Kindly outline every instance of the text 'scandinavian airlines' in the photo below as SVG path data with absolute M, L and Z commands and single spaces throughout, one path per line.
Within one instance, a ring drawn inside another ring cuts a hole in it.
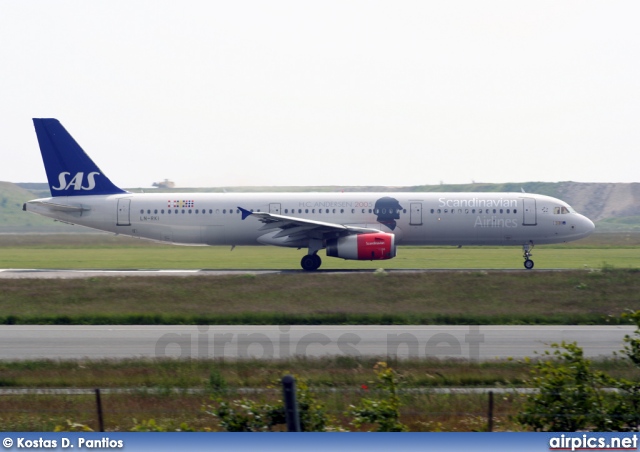
M 532 269 L 531 250 L 534 244 L 549 244 L 573 241 L 590 235 L 594 229 L 593 222 L 576 212 L 565 202 L 548 196 L 524 193 L 274 193 L 248 194 L 214 193 L 130 193 L 114 185 L 56 119 L 33 119 L 47 175 L 52 197 L 28 201 L 22 209 L 64 222 L 119 234 L 177 244 L 202 245 L 252 245 L 261 244 L 308 249 L 301 261 L 303 270 L 316 270 L 321 266 L 320 250 L 325 249 L 327 256 L 355 260 L 383 260 L 395 257 L 397 245 L 515 245 L 523 248 L 525 269 Z

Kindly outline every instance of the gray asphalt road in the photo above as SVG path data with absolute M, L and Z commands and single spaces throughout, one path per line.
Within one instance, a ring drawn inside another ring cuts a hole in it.
M 630 326 L 355 326 L 68 326 L 0 325 L 0 360 L 13 360 L 48 358 L 55 359 L 110 358 L 115 359 L 141 357 L 275 359 L 296 356 L 316 357 L 328 355 L 341 356 L 375 356 L 392 358 L 431 357 L 489 360 L 498 359 L 533 357 L 549 349 L 552 342 L 575 341 L 582 347 L 588 357 L 611 356 L 612 352 L 622 350 L 624 334 L 632 334 L 634 328 Z
M 77 278 L 138 276 L 149 277 L 172 276 L 208 276 L 253 274 L 258 275 L 290 273 L 303 273 L 303 270 L 279 269 L 270 270 L 258 269 L 176 269 L 132 269 L 128 270 L 116 269 L 99 269 L 95 270 L 87 269 L 0 269 L 0 279 L 64 279 Z M 386 272 L 395 273 L 474 272 L 484 271 L 501 272 L 526 273 L 525 268 L 513 269 L 458 269 L 387 269 Z M 360 269 L 324 270 L 320 269 L 312 274 L 372 273 L 376 270 L 368 269 Z M 562 272 L 570 269 L 542 269 L 535 272 Z
M 145 277 L 154 276 L 183 276 L 243 274 L 266 274 L 287 272 L 282 270 L 206 270 L 202 269 L 188 270 L 139 270 L 135 269 L 129 270 L 112 269 L 90 270 L 80 269 L 76 270 L 72 269 L 0 269 L 0 279 L 62 279 L 79 278 L 102 277 L 143 276 Z

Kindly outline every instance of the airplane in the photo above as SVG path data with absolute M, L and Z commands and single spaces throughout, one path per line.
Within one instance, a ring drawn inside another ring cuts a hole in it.
M 587 237 L 594 231 L 594 223 L 561 200 L 543 195 L 524 193 L 428 193 L 424 192 L 388 193 L 159 193 L 131 193 L 116 186 L 97 166 L 56 118 L 33 118 L 34 125 L 52 197 L 32 200 L 24 203 L 23 210 L 64 222 L 113 233 L 174 244 L 193 245 L 269 245 L 306 249 L 300 264 L 303 270 L 316 271 L 322 264 L 318 251 L 325 249 L 326 256 L 351 260 L 386 260 L 396 256 L 398 245 L 447 245 L 456 246 L 479 245 L 497 246 L 510 245 L 522 247 L 525 269 L 533 269 L 532 251 L 533 245 L 563 243 Z

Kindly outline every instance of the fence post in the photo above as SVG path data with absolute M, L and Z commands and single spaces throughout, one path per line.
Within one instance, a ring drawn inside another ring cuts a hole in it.
M 282 378 L 284 398 L 284 405 L 287 428 L 287 431 L 292 432 L 300 432 L 301 430 L 296 397 L 295 379 L 290 374 Z
M 102 405 L 101 400 L 100 389 L 96 388 L 95 391 L 97 407 L 98 420 L 99 426 L 99 430 L 100 432 L 104 432 L 104 425 L 103 418 Z
M 494 400 L 494 395 L 493 391 L 489 391 L 488 393 L 489 397 L 488 416 L 488 425 L 487 429 L 488 433 L 493 431 L 493 422 Z

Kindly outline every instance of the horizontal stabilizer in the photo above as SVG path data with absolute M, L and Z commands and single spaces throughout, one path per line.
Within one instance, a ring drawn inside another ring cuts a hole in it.
M 90 211 L 91 209 L 87 207 L 71 205 L 60 204 L 48 202 L 38 201 L 30 201 L 26 204 L 42 207 L 52 211 L 69 212 L 69 213 Z

